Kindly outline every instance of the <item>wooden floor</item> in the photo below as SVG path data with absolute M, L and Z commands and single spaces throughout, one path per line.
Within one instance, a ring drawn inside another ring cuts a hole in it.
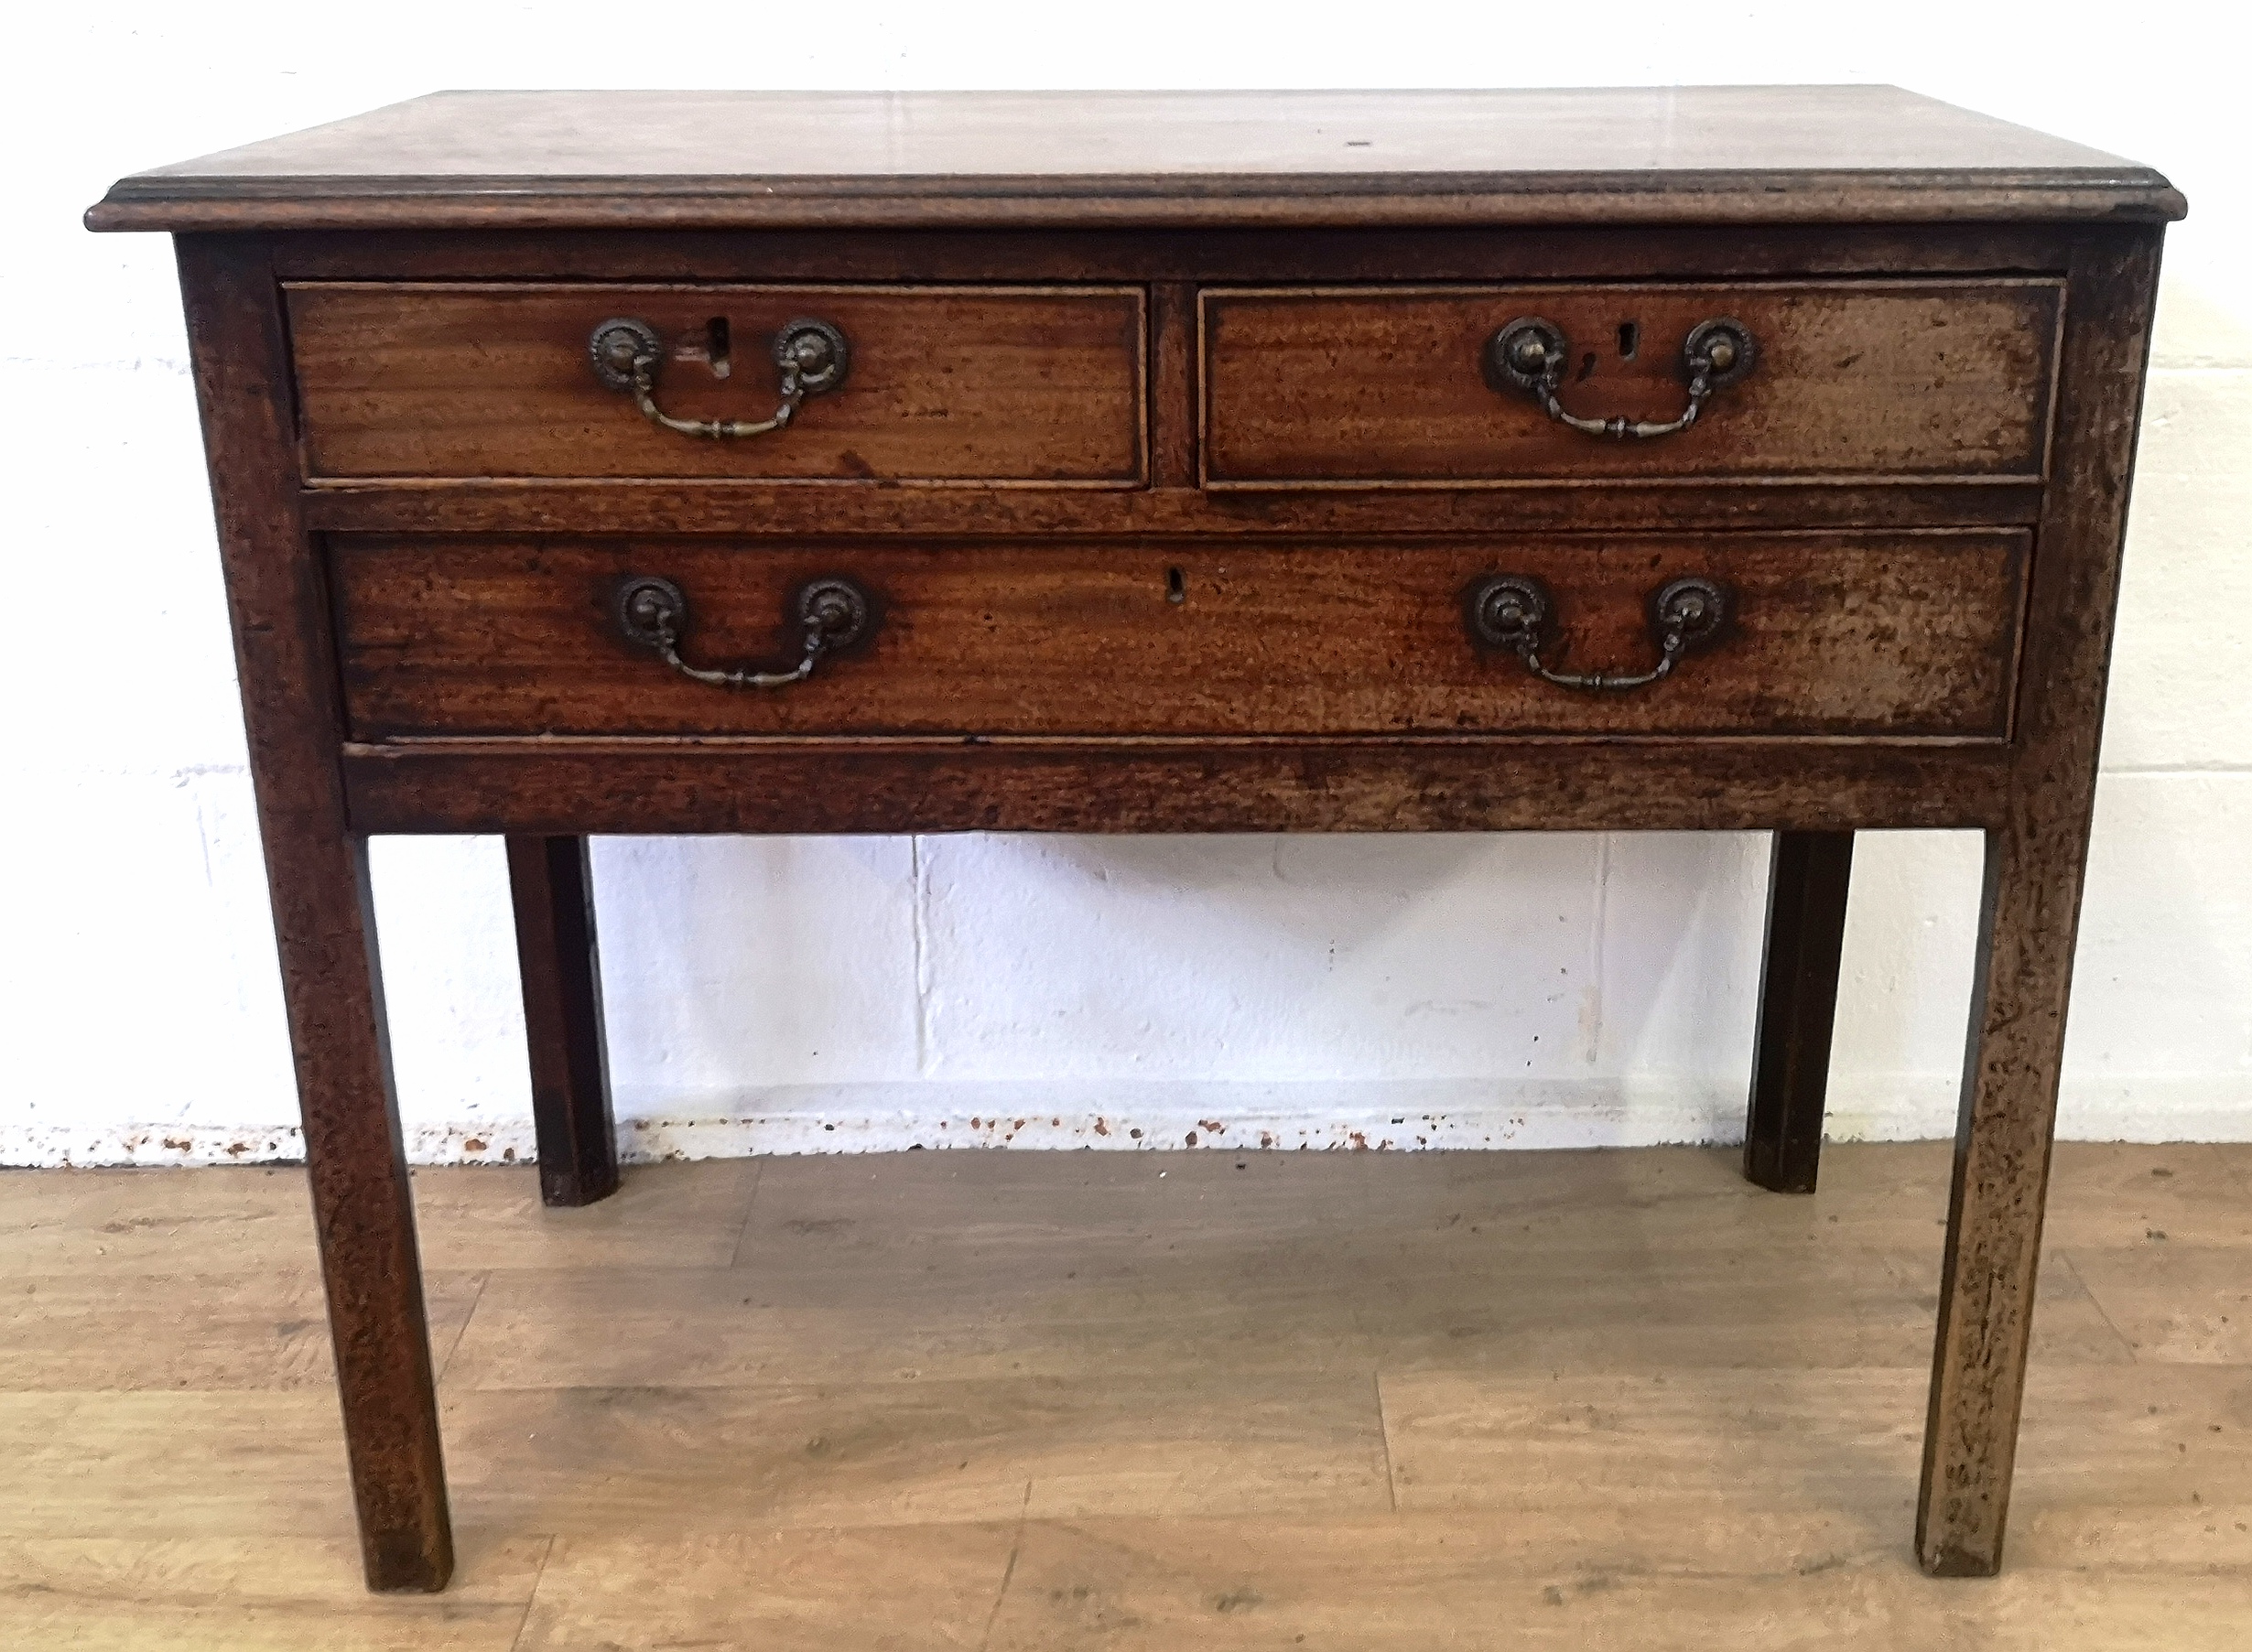
M 1994 1582 L 1928 1582 L 1909 1554 L 1948 1157 L 1940 1145 L 1834 1147 L 1814 1200 L 1757 1193 L 1716 1150 L 1500 1154 L 952 1152 L 670 1165 L 633 1170 L 620 1197 L 585 1212 L 543 1212 L 531 1171 L 428 1171 L 417 1179 L 462 1567 L 445 1596 L 374 1599 L 361 1591 L 302 1173 L 277 1169 L 0 1174 L 0 1647 L 108 1648 L 712 1649 L 804 1652 L 1528 1648 L 2216 1649 L 2252 1647 L 2252 1147 L 2062 1148 L 2008 1561 Z

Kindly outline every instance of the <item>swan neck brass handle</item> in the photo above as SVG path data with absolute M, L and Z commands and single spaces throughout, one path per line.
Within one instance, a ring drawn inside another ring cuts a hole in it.
M 1623 691 L 1644 687 L 1669 676 L 1684 656 L 1720 639 L 1733 617 L 1736 600 L 1728 586 L 1696 575 L 1673 579 L 1651 592 L 1648 601 L 1649 631 L 1660 654 L 1653 667 L 1635 675 L 1556 671 L 1542 660 L 1542 651 L 1550 642 L 1556 604 L 1543 582 L 1526 575 L 1494 575 L 1477 581 L 1465 595 L 1465 624 L 1474 642 L 1481 648 L 1515 653 L 1532 675 L 1564 687 L 1600 691 Z
M 633 575 L 622 581 L 613 595 L 612 609 L 621 634 L 630 643 L 651 650 L 677 674 L 700 683 L 731 689 L 783 687 L 809 678 L 820 659 L 851 646 L 873 631 L 877 618 L 872 601 L 865 588 L 842 577 L 819 578 L 801 587 L 785 606 L 785 621 L 794 620 L 801 633 L 800 652 L 796 664 L 763 670 L 749 667 L 701 667 L 689 664 L 679 652 L 689 625 L 689 605 L 683 588 L 674 581 L 657 576 Z
M 1566 334 L 1553 322 L 1535 317 L 1516 319 L 1498 330 L 1488 342 L 1486 363 L 1489 381 L 1496 388 L 1525 394 L 1541 405 L 1551 419 L 1586 435 L 1618 439 L 1655 438 L 1685 430 L 1695 423 L 1713 393 L 1741 381 L 1753 371 L 1758 359 L 1758 343 L 1747 326 L 1731 318 L 1714 318 L 1698 323 L 1684 338 L 1680 366 L 1687 383 L 1687 403 L 1682 414 L 1663 421 L 1592 418 L 1573 414 L 1561 405 L 1561 390 L 1573 351 Z
M 847 337 L 833 323 L 818 319 L 793 319 L 776 332 L 772 351 L 780 377 L 780 403 L 771 416 L 760 421 L 683 419 L 666 414 L 655 403 L 656 385 L 666 353 L 660 335 L 649 322 L 635 318 L 614 318 L 598 324 L 589 337 L 588 354 L 596 379 L 608 388 L 631 394 L 643 416 L 653 424 L 691 437 L 723 439 L 749 437 L 778 430 L 789 424 L 805 400 L 835 390 L 848 375 L 850 351 Z

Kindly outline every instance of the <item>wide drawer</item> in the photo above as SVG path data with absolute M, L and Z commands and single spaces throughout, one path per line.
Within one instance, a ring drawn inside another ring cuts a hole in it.
M 564 538 L 446 540 L 337 536 L 329 546 L 349 720 L 357 739 L 484 735 L 1448 736 L 1554 734 L 2002 739 L 2008 732 L 2030 536 L 2019 531 L 1738 534 L 1390 543 L 1378 546 L 1098 544 L 898 545 Z M 1543 593 L 1548 621 L 1531 658 L 1554 673 L 1643 674 L 1664 657 L 1656 596 L 1683 578 L 1708 580 L 1727 610 L 1727 623 L 1681 653 L 1669 675 L 1634 689 L 1569 687 L 1536 676 L 1523 649 L 1491 635 L 1493 580 L 1512 578 Z M 662 657 L 663 642 L 686 668 L 787 673 L 805 662 L 803 603 L 828 580 L 847 581 L 864 606 L 860 640 L 818 653 L 805 678 L 784 686 L 729 688 L 689 679 Z
M 831 286 L 302 283 L 286 288 L 308 478 L 704 478 L 846 482 L 1138 486 L 1145 471 L 1143 303 L 1139 288 L 941 288 Z M 802 397 L 784 427 L 717 440 L 657 426 L 637 405 L 632 340 L 644 341 L 647 397 L 655 412 L 688 422 L 763 423 L 787 399 L 777 340 L 791 343 Z M 611 331 L 597 351 L 597 331 L 611 322 L 638 323 L 645 332 Z
M 1587 480 L 1939 480 L 2035 481 L 2043 476 L 2063 287 L 2052 279 L 1688 284 L 1566 284 L 1324 290 L 1206 289 L 1201 296 L 1206 481 L 1212 486 L 1478 485 Z M 1689 409 L 1694 369 L 1716 340 L 1726 343 L 1693 424 L 1664 434 L 1620 435 L 1620 425 L 1666 426 Z M 1601 432 L 1570 427 L 1559 415 L 1608 426 Z

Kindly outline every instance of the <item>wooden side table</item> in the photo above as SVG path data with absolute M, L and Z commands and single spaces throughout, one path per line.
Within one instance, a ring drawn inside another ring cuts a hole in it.
M 438 1589 L 452 1565 L 429 1352 L 367 893 L 365 838 L 387 831 L 508 835 L 547 1198 L 582 1203 L 614 1186 L 585 835 L 734 832 L 1767 829 L 1777 841 L 1747 1171 L 1769 1187 L 1812 1188 L 1852 832 L 1871 827 L 1980 828 L 1986 891 L 1915 1544 L 1934 1574 L 1993 1572 L 2008 1502 L 2127 499 L 2162 227 L 2183 202 L 2149 169 L 1886 88 L 1383 94 L 450 93 L 120 181 L 89 223 L 176 233 L 271 883 L 367 1576 L 375 1589 Z

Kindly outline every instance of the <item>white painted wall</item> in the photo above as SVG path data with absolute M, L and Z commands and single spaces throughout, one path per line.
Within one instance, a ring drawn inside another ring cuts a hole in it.
M 1382 7 L 1151 0 L 1113 9 L 965 3 L 666 8 L 400 0 L 381 7 L 114 3 L 28 10 L 11 27 L 0 431 L 8 474 L 5 692 L 0 1162 L 163 1160 L 287 1153 L 294 1112 L 271 938 L 168 249 L 159 238 L 86 236 L 77 218 L 115 176 L 446 86 L 1227 86 L 1893 81 L 2158 164 L 2189 192 L 2196 215 L 2174 235 L 2138 499 L 2066 1080 L 2065 1130 L 2088 1137 L 2252 1136 L 2252 191 L 2228 7 L 1898 0 L 1879 10 L 1685 1 L 1574 8 L 1400 0 Z M 613 840 L 596 849 L 616 1077 L 638 1150 L 723 1151 L 982 1140 L 1134 1142 L 1226 1141 L 1597 1142 L 1727 1138 L 1738 1132 L 1758 961 L 1764 844 L 1749 837 L 1572 836 L 1539 838 Z M 375 860 L 404 1109 L 424 1156 L 526 1154 L 530 1139 L 503 865 L 496 840 L 395 840 Z M 1955 836 L 1864 837 L 1852 906 L 1833 1133 L 1912 1137 L 1951 1128 L 1977 874 L 1975 845 Z

